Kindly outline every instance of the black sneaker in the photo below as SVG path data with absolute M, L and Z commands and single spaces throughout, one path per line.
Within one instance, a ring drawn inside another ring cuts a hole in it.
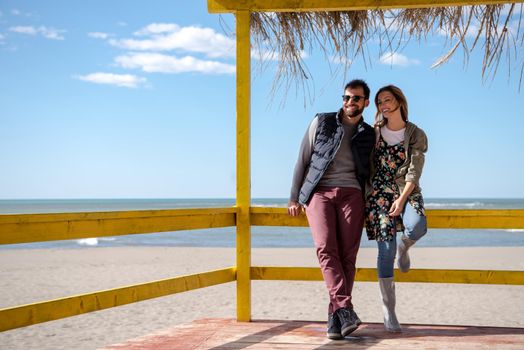
M 349 334 L 354 331 L 358 328 L 356 321 L 352 316 L 348 308 L 341 308 L 336 311 L 336 315 L 337 315 L 340 321 L 341 327 L 341 334 L 344 338 L 345 337 Z
M 330 339 L 334 340 L 338 340 L 343 338 L 341 334 L 341 328 L 340 321 L 336 313 L 329 313 L 328 315 L 327 330 L 327 337 Z
M 361 325 L 362 323 L 362 322 L 354 310 L 355 309 L 349 308 L 348 309 L 348 310 L 350 313 L 352 319 L 357 326 Z

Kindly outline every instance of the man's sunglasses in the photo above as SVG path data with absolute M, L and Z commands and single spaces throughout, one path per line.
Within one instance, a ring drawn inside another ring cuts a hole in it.
M 342 98 L 344 102 L 348 102 L 348 101 L 352 100 L 357 103 L 362 99 L 366 99 L 365 98 L 364 96 L 354 95 L 342 95 Z

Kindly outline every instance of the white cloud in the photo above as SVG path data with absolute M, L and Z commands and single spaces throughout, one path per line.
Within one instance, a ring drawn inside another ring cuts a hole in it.
M 22 16 L 31 17 L 34 15 L 31 13 L 27 12 L 23 12 L 18 9 L 12 9 L 11 12 L 12 15 L 17 16 Z M 0 16 L 2 15 L 0 12 Z
M 257 48 L 253 48 L 251 51 L 251 58 L 253 59 L 267 61 L 277 61 L 280 59 L 278 53 L 274 51 L 269 50 L 265 50 L 261 51 Z M 308 53 L 302 50 L 301 50 L 299 54 L 302 59 L 306 59 L 309 57 Z
M 80 76 L 75 76 L 75 78 L 84 81 L 100 84 L 115 85 L 121 87 L 135 88 L 143 84 L 145 84 L 146 80 L 145 78 L 138 77 L 134 75 L 126 74 L 118 74 L 97 72 L 91 74 Z
M 39 31 L 42 35 L 43 36 L 48 39 L 59 40 L 64 40 L 64 37 L 60 34 L 66 31 L 64 30 L 59 30 L 52 28 L 41 27 L 40 26 Z
M 115 60 L 118 66 L 130 69 L 140 69 L 146 72 L 165 73 L 174 73 L 197 72 L 207 74 L 235 74 L 235 65 L 228 64 L 220 62 L 208 60 L 203 60 L 190 56 L 179 58 L 172 56 L 156 53 L 133 53 L 116 57 Z
M 465 37 L 468 38 L 475 38 L 478 34 L 479 28 L 478 24 L 472 23 L 468 26 Z M 438 28 L 437 31 L 438 34 L 446 37 L 450 35 L 450 31 L 446 30 L 447 29 Z
M 352 60 L 344 56 L 330 56 L 329 59 L 330 62 L 336 64 L 350 65 L 352 64 Z
M 235 40 L 218 33 L 214 30 L 210 28 L 204 28 L 191 26 L 187 27 L 180 27 L 175 24 L 161 24 L 153 23 L 136 32 L 135 34 L 148 37 L 144 39 L 132 39 L 110 40 L 110 44 L 127 50 L 144 51 L 163 51 L 178 50 L 188 52 L 201 53 L 213 58 L 224 57 L 235 57 Z
M 32 35 L 34 36 L 39 34 L 44 37 L 48 39 L 57 40 L 64 40 L 64 37 L 60 34 L 66 32 L 65 30 L 61 30 L 53 28 L 42 26 L 37 28 L 32 26 L 15 26 L 9 28 L 9 31 L 21 34 Z
M 265 51 L 261 51 L 257 49 L 252 49 L 251 52 L 251 58 L 256 59 L 254 60 L 271 61 L 277 61 L 278 59 L 278 53 L 271 51 L 267 50 Z
M 97 39 L 101 39 L 105 40 L 106 39 L 110 36 L 108 33 L 100 32 L 89 32 L 88 35 L 89 37 Z
M 134 34 L 138 36 L 155 35 L 153 34 L 170 33 L 175 32 L 181 28 L 176 24 L 166 23 L 153 23 L 134 33 Z
M 507 16 L 512 5 L 514 5 L 513 15 L 516 15 L 514 14 L 519 13 L 519 8 L 518 4 L 504 4 L 502 9 L 501 10 L 501 15 L 503 16 Z
M 4 40 L 6 37 L 6 36 L 0 33 L 0 41 Z
M 380 63 L 388 65 L 405 67 L 413 65 L 417 65 L 420 64 L 420 61 L 415 59 L 410 59 L 406 56 L 398 53 L 392 52 L 388 52 L 384 54 L 379 59 Z
M 14 27 L 10 27 L 9 29 L 10 31 L 22 34 L 35 35 L 38 33 L 37 29 L 31 26 L 16 26 Z

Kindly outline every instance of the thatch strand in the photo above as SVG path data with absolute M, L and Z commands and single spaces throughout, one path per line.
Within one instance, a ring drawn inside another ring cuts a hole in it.
M 272 94 L 283 88 L 284 97 L 293 82 L 298 90 L 302 89 L 305 98 L 311 98 L 311 75 L 304 60 L 305 56 L 312 53 L 313 48 L 320 48 L 327 59 L 334 59 L 343 63 L 344 73 L 347 72 L 355 58 L 362 57 L 365 62 L 373 62 L 366 44 L 372 40 L 379 41 L 379 54 L 400 52 L 411 40 L 424 41 L 431 35 L 441 35 L 445 37 L 445 46 L 450 47 L 446 53 L 435 61 L 431 67 L 435 68 L 447 62 L 458 50 L 463 52 L 465 65 L 469 60 L 470 54 L 476 49 L 483 50 L 482 79 L 496 76 L 500 61 L 504 56 L 508 64 L 508 78 L 511 74 L 512 64 L 520 65 L 519 84 L 520 89 L 524 67 L 524 59 L 522 49 L 524 42 L 524 34 L 520 27 L 522 22 L 523 4 L 511 4 L 509 5 L 479 5 L 463 7 L 443 7 L 419 9 L 379 10 L 336 12 L 306 12 L 252 13 L 252 30 L 254 48 L 263 55 L 259 66 L 264 69 L 270 58 L 278 62 Z

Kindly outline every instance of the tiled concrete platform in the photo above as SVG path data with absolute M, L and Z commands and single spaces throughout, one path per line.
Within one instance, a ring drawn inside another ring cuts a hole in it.
M 203 319 L 186 324 L 178 325 L 166 330 L 122 343 L 109 346 L 105 349 L 119 350 L 126 349 L 184 350 L 195 349 L 292 349 L 296 350 L 317 349 L 327 350 L 332 349 L 473 349 L 524 349 L 524 328 L 509 328 L 462 326 L 414 325 L 404 325 L 402 334 L 394 334 L 384 331 L 382 324 L 364 324 L 349 337 L 339 341 L 331 341 L 325 337 L 325 323 L 309 321 L 273 321 L 267 320 L 244 323 L 229 319 Z

